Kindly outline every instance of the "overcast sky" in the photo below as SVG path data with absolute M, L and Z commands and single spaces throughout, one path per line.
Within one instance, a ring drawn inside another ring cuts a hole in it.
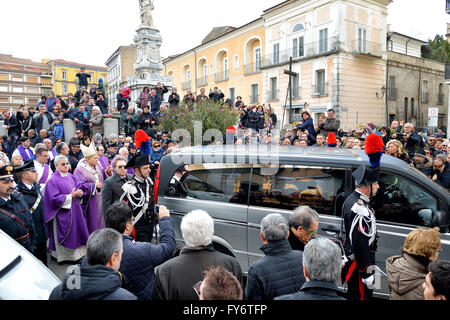
M 44 58 L 69 60 L 85 64 L 104 66 L 105 62 L 119 46 L 131 44 L 140 21 L 138 0 L 8 0 L 7 10 L 3 10 L 0 22 L 0 53 L 12 54 L 16 57 L 40 61 Z M 155 0 L 154 20 L 156 26 L 161 32 L 163 39 L 161 53 L 163 57 L 184 52 L 198 45 L 213 27 L 228 25 L 239 27 L 261 16 L 262 11 L 284 0 Z M 446 31 L 446 23 L 450 21 L 450 15 L 445 14 L 445 0 L 394 0 L 389 7 L 388 23 L 391 24 L 391 30 L 412 36 L 426 41 L 438 34 L 444 35 Z

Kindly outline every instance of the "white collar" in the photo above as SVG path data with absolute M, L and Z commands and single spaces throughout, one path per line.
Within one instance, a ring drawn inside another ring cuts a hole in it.
M 26 187 L 30 190 L 33 188 L 33 185 L 29 185 L 25 183 L 22 181 Z
M 6 201 L 4 202 L 6 202 L 12 198 L 8 197 L 8 198 L 0 197 Z
M 370 202 L 370 198 L 364 194 L 357 190 L 355 190 L 356 192 L 360 194 L 360 198 L 367 202 Z

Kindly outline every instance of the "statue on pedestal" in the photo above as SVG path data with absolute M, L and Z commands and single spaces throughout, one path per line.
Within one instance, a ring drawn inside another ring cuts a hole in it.
M 141 22 L 141 24 L 145 26 L 153 27 L 153 21 L 152 12 L 154 8 L 153 0 L 139 0 L 141 14 L 140 12 Z

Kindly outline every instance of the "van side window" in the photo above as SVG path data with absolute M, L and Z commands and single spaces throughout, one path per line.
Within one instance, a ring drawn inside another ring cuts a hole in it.
M 394 174 L 381 172 L 379 180 L 379 189 L 374 199 L 373 204 L 377 221 L 385 221 L 427 227 L 431 226 L 432 219 L 432 215 L 437 209 L 437 199 L 435 198 L 422 188 L 411 181 L 403 177 Z
M 205 200 L 231 203 L 242 204 L 247 204 L 250 173 L 250 165 L 208 164 L 195 164 L 189 166 L 188 172 L 181 167 L 175 174 L 167 188 L 165 196 L 183 198 Z
M 253 168 L 252 182 L 250 194 L 250 205 L 289 210 L 293 210 L 300 206 L 308 206 L 314 209 L 320 214 L 333 215 L 334 203 L 337 195 L 345 190 L 345 170 L 341 169 L 304 167 L 300 166 L 281 166 L 276 174 L 263 168 Z

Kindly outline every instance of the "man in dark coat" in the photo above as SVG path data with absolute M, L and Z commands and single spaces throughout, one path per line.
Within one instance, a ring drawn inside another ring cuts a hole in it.
M 143 112 L 138 118 L 138 128 L 144 131 L 149 135 L 152 136 L 152 128 L 157 124 L 157 120 L 155 116 L 149 111 L 149 107 L 145 106 L 143 110 Z
M 14 171 L 18 178 L 17 187 L 17 191 L 23 195 L 24 199 L 28 205 L 33 220 L 36 237 L 36 243 L 34 249 L 34 255 L 47 266 L 47 246 L 48 234 L 44 216 L 41 188 L 38 182 L 38 173 L 36 170 L 33 160 L 29 160 L 19 167 L 15 167 Z
M 154 89 L 153 88 L 151 92 L 150 101 L 151 113 L 155 116 L 160 112 L 160 108 L 162 103 L 162 99 L 161 95 L 157 94 L 156 90 Z
M 438 154 L 434 160 L 434 165 L 430 175 L 433 181 L 434 181 L 443 187 L 447 189 L 450 189 L 450 165 L 448 161 L 447 163 L 447 156 L 442 154 Z
M 177 89 L 172 89 L 172 93 L 169 96 L 168 103 L 169 101 L 170 107 L 177 107 L 179 105 L 180 101 L 180 97 L 177 93 Z
M 411 123 L 406 123 L 403 128 L 405 133 L 401 134 L 394 134 L 392 137 L 402 142 L 411 159 L 414 157 L 415 152 L 417 148 L 423 148 L 425 145 L 423 141 L 422 137 L 413 131 L 414 127 Z
M 115 203 L 105 212 L 105 227 L 114 229 L 123 235 L 123 254 L 121 264 L 119 271 L 124 275 L 124 283 L 123 287 L 128 290 L 142 300 L 151 300 L 153 291 L 154 279 L 154 268 L 170 259 L 175 251 L 176 246 L 174 230 L 174 226 L 167 208 L 160 206 L 159 213 L 160 239 L 157 245 L 146 242 L 134 242 L 132 236 L 133 226 L 132 222 L 133 216 L 132 212 L 126 204 L 122 203 Z
M 76 74 L 76 76 L 79 80 L 79 86 L 77 87 L 83 87 L 88 88 L 88 78 L 91 78 L 91 76 L 90 74 L 85 72 L 87 70 L 83 67 L 81 67 L 80 70 L 80 72 Z
M 5 127 L 8 131 L 8 136 L 9 136 L 12 147 L 14 150 L 19 144 L 19 139 L 21 135 L 21 126 L 20 122 L 17 118 L 13 113 L 8 111 L 4 111 L 3 114 L 4 118 L 4 125 Z
M 122 234 L 112 229 L 106 228 L 93 232 L 90 236 L 86 246 L 87 256 L 87 266 L 83 267 L 75 266 L 72 271 L 66 274 L 61 284 L 54 288 L 48 300 L 136 300 L 136 296 L 125 289 L 121 288 L 122 278 L 118 271 L 120 267 L 123 251 L 123 247 Z
M 416 152 L 413 159 L 413 164 L 415 168 L 416 168 L 424 174 L 429 177 L 431 177 L 431 173 L 433 166 L 433 164 L 431 160 L 430 160 L 426 157 L 424 149 L 420 149 L 416 151 Z
M 333 109 L 331 109 L 327 111 L 327 118 L 323 121 L 319 123 L 319 127 L 320 133 L 324 135 L 324 137 L 327 137 L 330 132 L 333 132 L 336 136 L 338 133 L 338 131 L 340 127 L 340 120 L 336 119 L 335 117 L 335 113 Z
M 289 222 L 289 236 L 288 240 L 293 250 L 304 251 L 305 246 L 317 233 L 319 225 L 319 219 L 318 215 L 316 211 L 307 206 L 302 206 L 295 209 L 290 217 Z
M 164 98 L 164 94 L 169 92 L 167 91 L 169 91 L 167 87 L 159 82 L 158 82 L 156 87 L 154 88 L 153 89 L 157 92 L 155 93 L 161 97 L 162 100 Z
M 236 258 L 224 254 L 216 251 L 212 245 L 212 241 L 214 230 L 214 221 L 205 211 L 197 210 L 187 214 L 182 220 L 181 225 L 181 231 L 187 246 L 182 249 L 179 256 L 167 261 L 158 268 L 156 273 L 153 296 L 153 300 L 198 300 L 199 298 L 194 288 L 199 282 L 203 280 L 203 272 L 213 266 L 222 266 L 229 271 L 242 283 L 242 270 Z
M 303 255 L 303 272 L 307 282 L 302 287 L 300 291 L 296 293 L 274 298 L 274 300 L 346 300 L 338 294 L 339 290 L 337 284 L 340 279 L 342 263 L 342 257 L 339 247 L 330 240 L 326 238 L 317 238 L 310 241 L 305 247 Z
M 246 296 L 247 300 L 271 300 L 275 297 L 294 293 L 300 290 L 305 281 L 302 268 L 302 252 L 293 250 L 287 240 L 289 233 L 288 221 L 284 217 L 279 214 L 270 214 L 263 219 L 261 223 L 261 238 L 265 245 L 260 249 L 265 253 L 265 257 L 261 259 L 251 266 L 248 272 L 246 291 Z
M 34 253 L 33 248 L 36 241 L 36 237 L 34 229 L 34 225 L 27 203 L 21 194 L 15 191 L 13 185 L 14 179 L 12 166 L 7 165 L 0 168 L 0 229 L 10 236 L 11 238 L 15 240 L 31 253 Z
M 114 175 L 106 180 L 103 185 L 102 192 L 102 211 L 104 215 L 109 207 L 116 202 L 119 201 L 121 196 L 123 192 L 122 187 L 127 181 L 131 180 L 132 176 L 127 174 L 127 170 L 125 169 L 128 159 L 119 156 L 114 158 L 112 164 L 114 171 Z

